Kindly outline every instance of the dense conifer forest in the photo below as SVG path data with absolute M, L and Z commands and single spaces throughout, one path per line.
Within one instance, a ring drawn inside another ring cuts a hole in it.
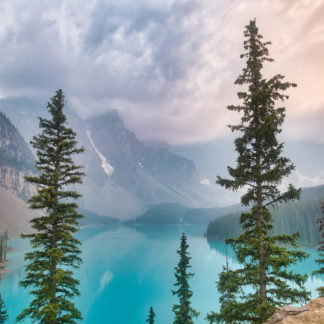
M 319 233 L 316 221 L 321 215 L 321 200 L 318 196 L 323 195 L 324 186 L 319 186 L 319 187 L 306 191 L 303 200 L 280 205 L 277 209 L 270 209 L 274 219 L 273 230 L 275 234 L 280 234 L 284 233 L 291 234 L 297 231 L 300 231 L 300 244 L 308 246 L 316 246 L 319 241 Z M 206 235 L 211 238 L 226 239 L 224 238 L 235 237 L 241 233 L 241 227 L 239 224 L 240 213 L 236 212 L 216 219 L 208 224 Z

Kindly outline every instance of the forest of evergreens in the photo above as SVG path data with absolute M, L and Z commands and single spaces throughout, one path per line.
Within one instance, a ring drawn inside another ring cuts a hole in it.
M 286 204 L 282 204 L 276 209 L 270 209 L 274 219 L 273 228 L 274 234 L 280 234 L 284 233 L 291 234 L 299 230 L 300 236 L 299 243 L 303 245 L 312 246 L 316 246 L 319 241 L 319 233 L 316 221 L 321 215 L 321 203 L 322 199 L 316 197 L 316 193 L 322 193 L 322 197 L 324 197 L 324 186 L 320 186 L 316 188 L 312 188 L 312 192 L 314 192 L 314 199 L 308 196 L 299 201 L 290 202 Z M 240 224 L 239 225 L 240 212 L 232 213 L 209 222 L 206 233 L 207 237 L 213 238 L 224 239 L 238 236 L 242 231 Z
M 148 206 L 148 209 L 141 215 L 137 217 L 133 220 L 125 221 L 124 224 L 129 225 L 167 225 L 190 224 L 208 224 L 209 221 L 214 219 L 228 214 L 234 212 L 239 211 L 241 208 L 239 204 L 233 205 L 226 207 L 202 208 L 189 208 L 177 203 L 162 203 L 160 204 Z

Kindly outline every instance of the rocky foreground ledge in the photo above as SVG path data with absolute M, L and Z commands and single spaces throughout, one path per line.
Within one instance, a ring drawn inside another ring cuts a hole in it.
M 269 320 L 263 324 L 324 324 L 324 296 L 310 301 L 310 303 L 303 307 L 286 306 L 278 309 Z

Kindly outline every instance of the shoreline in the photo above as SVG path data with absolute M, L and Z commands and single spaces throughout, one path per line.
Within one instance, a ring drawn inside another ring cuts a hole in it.
M 5 261 L 0 262 L 0 274 L 2 274 L 7 273 L 12 271 L 8 269 L 7 270 L 6 266 L 8 262 L 8 260 L 3 260 Z

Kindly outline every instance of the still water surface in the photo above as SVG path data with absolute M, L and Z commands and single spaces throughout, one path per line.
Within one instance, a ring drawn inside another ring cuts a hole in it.
M 192 306 L 201 313 L 195 324 L 207 323 L 204 319 L 209 311 L 218 309 L 218 294 L 215 286 L 215 282 L 225 260 L 225 252 L 224 241 L 207 241 L 203 234 L 206 226 L 175 226 L 153 227 L 146 226 L 134 229 L 122 227 L 106 227 L 82 229 L 78 234 L 83 244 L 82 249 L 83 266 L 75 273 L 80 281 L 80 289 L 81 295 L 75 301 L 84 318 L 82 323 L 93 324 L 144 324 L 148 314 L 149 308 L 152 304 L 156 314 L 156 324 L 171 324 L 173 320 L 172 305 L 178 301 L 171 293 L 174 281 L 174 268 L 179 260 L 176 251 L 179 247 L 180 234 L 184 232 L 188 234 L 189 250 L 191 256 L 192 271 L 196 274 L 190 281 L 191 287 L 193 291 Z M 31 299 L 26 290 L 18 286 L 18 282 L 24 277 L 23 257 L 26 250 L 27 243 L 21 240 L 11 240 L 10 245 L 14 247 L 14 251 L 8 255 L 11 260 L 8 266 L 12 271 L 4 276 L 0 282 L 0 290 L 7 307 L 9 318 L 8 323 L 14 323 L 15 318 L 23 308 L 27 307 Z M 313 249 L 307 249 L 311 255 L 309 259 L 293 269 L 298 272 L 310 274 L 314 269 L 314 260 L 317 256 L 317 251 Z M 312 296 L 316 298 L 315 288 L 324 284 L 319 278 L 309 277 L 307 284 L 307 288 L 312 291 Z M 229 254 L 231 266 L 235 267 L 235 263 Z

